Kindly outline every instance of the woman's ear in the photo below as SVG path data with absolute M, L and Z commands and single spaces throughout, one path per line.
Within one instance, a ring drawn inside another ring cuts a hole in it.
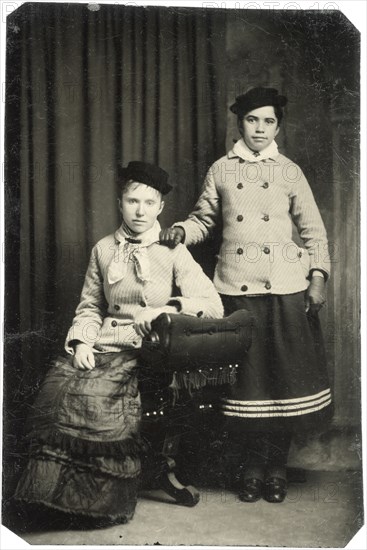
M 120 198 L 117 198 L 118 206 L 118 208 L 121 214 L 122 214 L 122 202 Z
M 164 207 L 165 203 L 162 199 L 161 202 L 161 203 L 159 211 L 157 215 L 157 216 L 160 215 L 160 214 L 162 211 Z

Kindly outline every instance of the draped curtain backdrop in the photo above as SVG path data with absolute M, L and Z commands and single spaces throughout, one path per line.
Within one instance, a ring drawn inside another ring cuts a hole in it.
M 15 351 L 21 351 L 21 361 L 16 366 L 21 382 L 13 388 L 19 402 L 33 392 L 49 366 L 48 360 L 62 350 L 64 338 L 78 301 L 91 248 L 96 241 L 117 228 L 120 223 L 114 184 L 115 163 L 142 160 L 157 164 L 168 171 L 174 190 L 167 198 L 166 207 L 160 219 L 163 225 L 185 218 L 197 198 L 204 175 L 210 164 L 224 153 L 226 96 L 224 75 L 225 29 L 223 15 L 206 10 L 124 7 L 111 5 L 25 4 L 8 19 L 7 96 L 7 140 L 13 146 L 8 148 L 7 180 L 11 185 L 8 236 L 12 243 L 8 267 L 11 272 L 8 295 L 11 305 L 6 326 L 13 326 Z M 15 252 L 20 235 L 20 264 Z M 20 267 L 19 287 L 15 276 Z M 15 354 L 9 353 L 7 359 L 11 362 Z

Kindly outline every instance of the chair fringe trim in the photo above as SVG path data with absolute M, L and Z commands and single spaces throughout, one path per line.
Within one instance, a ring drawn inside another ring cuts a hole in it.
M 175 397 L 178 397 L 180 390 L 187 390 L 191 396 L 192 392 L 206 386 L 214 386 L 226 384 L 234 384 L 236 380 L 236 370 L 235 366 L 226 366 L 224 367 L 205 367 L 191 372 L 175 371 L 173 374 L 172 380 L 170 387 L 173 391 Z

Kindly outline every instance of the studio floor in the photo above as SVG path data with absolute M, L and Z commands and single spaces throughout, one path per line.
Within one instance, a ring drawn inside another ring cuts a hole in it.
M 157 491 L 148 491 L 140 495 L 134 518 L 129 524 L 89 531 L 53 530 L 52 525 L 28 532 L 18 533 L 30 545 L 156 545 L 227 545 L 284 547 L 328 547 L 341 548 L 347 545 L 363 523 L 361 474 L 352 471 L 335 472 L 308 471 L 306 483 L 290 483 L 287 499 L 281 504 L 270 504 L 262 500 L 252 505 L 239 501 L 235 492 L 216 489 L 201 488 L 201 501 L 193 509 L 173 504 L 168 496 L 163 503 L 164 493 Z

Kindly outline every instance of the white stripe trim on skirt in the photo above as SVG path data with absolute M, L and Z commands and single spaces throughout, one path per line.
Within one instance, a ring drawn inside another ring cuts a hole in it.
M 296 399 L 254 401 L 247 401 L 222 399 L 222 413 L 229 416 L 260 418 L 276 417 L 297 416 L 311 413 L 326 407 L 331 403 L 331 391 L 330 388 L 314 395 Z

